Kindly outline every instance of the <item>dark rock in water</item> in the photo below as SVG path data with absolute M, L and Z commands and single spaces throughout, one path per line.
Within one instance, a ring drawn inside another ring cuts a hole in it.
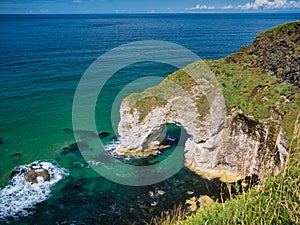
M 99 138 L 104 138 L 109 136 L 111 134 L 108 132 L 100 132 L 102 133 L 98 133 Z
M 75 145 L 77 147 L 77 151 L 80 147 L 81 150 L 85 150 L 90 149 L 89 145 L 85 142 L 81 141 L 83 142 L 78 142 L 71 145 L 71 146 Z
M 75 130 L 74 132 L 78 135 L 82 137 L 93 138 L 98 138 L 98 137 L 97 133 L 93 132 L 94 131 L 84 130 Z
M 10 156 L 14 159 L 18 159 L 23 155 L 21 153 L 15 153 Z
M 64 128 L 63 131 L 68 134 L 72 134 L 73 132 L 73 130 L 69 128 Z
M 26 169 L 24 168 L 15 168 L 11 173 L 10 178 L 13 178 L 15 175 L 25 173 L 26 171 Z
M 41 167 L 36 169 L 32 168 L 26 173 L 25 174 L 25 179 L 26 181 L 32 183 L 30 184 L 38 183 L 37 177 L 42 177 L 43 181 L 48 181 L 50 178 L 49 172 L 45 169 Z
M 0 136 L 0 144 L 3 144 L 3 140 Z
M 78 146 L 77 143 L 72 143 L 74 144 L 69 145 L 69 149 L 72 151 L 77 151 L 78 150 Z
M 69 147 L 64 147 L 61 153 L 63 155 L 70 153 L 71 151 Z
M 81 151 L 82 150 L 90 150 L 89 145 L 85 142 L 76 142 L 78 143 L 73 143 L 66 147 L 64 147 L 61 153 L 63 155 L 71 153 L 79 153 L 79 147 Z
M 75 153 L 79 150 L 77 145 L 74 145 L 77 143 L 67 146 L 69 147 L 64 147 L 61 153 L 63 155 L 71 153 Z
M 10 178 L 12 178 L 16 175 L 20 173 L 20 171 L 14 170 L 11 172 Z
M 72 179 L 69 181 L 67 183 L 61 190 L 65 195 L 67 198 L 71 195 L 79 195 L 79 193 L 86 193 L 87 191 L 85 186 L 89 184 L 90 182 L 90 180 L 86 178 L 81 178 L 79 179 Z
M 79 151 L 79 146 L 82 149 L 87 149 L 90 147 L 84 142 L 79 142 L 77 143 L 73 143 L 68 146 L 69 147 L 64 147 L 61 153 L 63 155 L 71 153 L 75 153 Z

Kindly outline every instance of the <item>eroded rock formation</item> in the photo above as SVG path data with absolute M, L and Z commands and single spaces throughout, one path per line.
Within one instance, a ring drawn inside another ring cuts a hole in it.
M 284 166 L 288 148 L 284 131 L 281 127 L 281 122 L 285 120 L 285 127 L 290 129 L 286 121 L 292 121 L 293 113 L 289 113 L 287 107 L 283 113 L 276 113 L 274 107 L 280 106 L 283 101 L 288 102 L 293 100 L 287 100 L 286 93 L 278 87 L 277 93 L 283 93 L 276 99 L 272 99 L 274 106 L 265 109 L 263 104 L 247 104 L 246 100 L 251 98 L 256 89 L 248 90 L 246 85 L 241 83 L 236 87 L 244 88 L 244 92 L 240 92 L 243 98 L 227 92 L 227 101 L 231 101 L 231 108 L 226 112 L 224 99 L 216 81 L 208 68 L 204 66 L 202 62 L 196 62 L 170 75 L 157 86 L 138 94 L 133 94 L 124 99 L 120 109 L 121 119 L 118 129 L 121 140 L 120 152 L 137 155 L 145 151 L 158 149 L 163 139 L 162 132 L 167 124 L 179 124 L 184 127 L 189 136 L 186 141 L 184 157 L 186 166 L 200 175 L 210 178 L 220 178 L 224 181 L 236 181 L 255 174 L 260 178 L 267 174 L 278 174 Z M 234 92 L 235 84 L 230 84 L 232 74 L 233 62 L 237 67 L 245 69 L 259 66 L 265 70 L 299 86 L 299 21 L 277 27 L 272 30 L 261 33 L 255 40 L 253 45 L 243 48 L 239 53 L 228 56 L 222 63 L 229 63 L 217 72 L 223 76 L 219 79 L 226 81 L 222 86 Z M 257 113 L 259 120 L 243 112 L 238 106 L 259 108 L 258 112 L 266 112 L 265 116 Z M 268 101 L 275 96 L 267 94 L 263 101 Z M 243 76 L 242 69 L 236 76 Z M 279 80 L 271 85 L 275 85 L 283 81 Z M 235 102 L 229 99 L 235 97 Z M 283 119 L 286 113 L 288 119 Z M 264 91 L 269 91 L 265 87 Z
M 190 148 L 188 141 L 186 144 L 186 151 L 185 156 L 186 162 L 186 166 L 200 174 L 211 178 L 214 177 L 219 177 L 225 181 L 236 181 L 239 176 L 240 179 L 255 174 L 261 177 L 265 174 L 278 174 L 283 166 L 287 155 L 286 144 L 284 140 L 282 130 L 279 134 L 276 141 L 274 141 L 268 130 L 264 125 L 253 118 L 245 115 L 241 110 L 235 109 L 230 116 L 227 117 L 225 126 L 223 131 L 222 140 L 219 140 L 220 145 L 214 150 L 216 152 L 214 158 L 206 157 L 206 152 L 210 150 L 210 149 L 206 142 L 197 145 L 195 149 Z M 210 162 L 208 164 L 204 162 Z
M 158 149 L 164 138 L 162 132 L 167 124 L 179 124 L 185 128 L 190 137 L 188 143 L 193 149 L 197 144 L 210 140 L 211 144 L 218 144 L 219 135 L 221 134 L 224 125 L 225 111 L 225 103 L 222 95 L 218 88 L 217 84 L 213 81 L 213 77 L 209 69 L 203 62 L 198 62 L 188 66 L 182 71 L 175 72 L 166 79 L 158 86 L 149 89 L 142 93 L 131 95 L 123 101 L 120 112 L 121 118 L 118 129 L 122 144 L 120 151 L 129 153 L 133 151 L 138 152 L 146 151 L 150 149 Z M 189 86 L 182 86 L 179 82 L 188 82 Z M 210 151 L 206 154 L 214 155 L 215 151 Z
M 287 153 L 282 131 L 278 136 L 276 141 L 270 136 L 267 128 L 262 124 L 251 117 L 245 115 L 241 110 L 235 109 L 230 116 L 226 117 L 219 125 L 215 132 L 210 132 L 208 128 L 206 133 L 198 129 L 194 120 L 195 116 L 195 108 L 191 108 L 184 110 L 185 107 L 182 108 L 182 114 L 170 113 L 170 104 L 153 108 L 143 121 L 139 122 L 139 113 L 137 110 L 133 115 L 125 106 L 128 104 L 125 102 L 121 110 L 122 119 L 119 125 L 119 131 L 121 135 L 122 145 L 122 149 L 126 149 L 136 152 L 141 152 L 146 149 L 157 149 L 161 141 L 161 131 L 167 123 L 179 123 L 186 128 L 187 132 L 190 136 L 185 144 L 185 165 L 193 171 L 203 176 L 210 178 L 220 178 L 224 181 L 235 181 L 250 175 L 255 174 L 261 177 L 265 174 L 278 174 L 283 166 Z M 209 113 L 199 126 L 209 127 L 210 121 Z

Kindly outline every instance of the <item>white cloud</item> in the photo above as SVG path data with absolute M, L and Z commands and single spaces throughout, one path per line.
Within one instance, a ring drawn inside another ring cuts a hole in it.
M 222 9 L 234 9 L 234 6 L 230 5 L 226 5 L 222 7 L 224 8 Z
M 186 10 L 190 11 L 205 10 L 212 10 L 216 8 L 215 6 L 210 6 L 197 4 L 195 7 L 190 8 L 186 8 Z
M 232 10 L 236 9 L 241 10 L 259 10 L 280 9 L 285 9 L 300 8 L 300 0 L 296 1 L 292 0 L 256 0 L 253 2 L 249 2 L 243 5 L 235 5 L 237 6 L 231 5 L 227 5 L 218 7 L 216 6 L 210 6 L 197 4 L 195 7 L 190 8 L 186 8 L 187 11 L 196 11 L 213 10 L 215 9 L 220 10 Z
M 279 9 L 296 8 L 300 8 L 300 1 L 296 1 L 278 0 L 271 1 L 267 0 L 254 0 L 256 1 L 252 3 L 252 2 L 247 3 L 244 5 L 238 5 L 237 8 L 249 10 L 268 9 Z

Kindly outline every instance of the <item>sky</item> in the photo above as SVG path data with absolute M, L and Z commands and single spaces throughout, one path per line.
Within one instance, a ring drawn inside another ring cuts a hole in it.
M 0 14 L 10 13 L 19 14 L 24 13 L 28 14 L 33 13 L 49 14 L 66 13 L 163 13 L 168 13 L 196 12 L 200 13 L 201 12 L 300 12 L 300 0 L 0 0 Z

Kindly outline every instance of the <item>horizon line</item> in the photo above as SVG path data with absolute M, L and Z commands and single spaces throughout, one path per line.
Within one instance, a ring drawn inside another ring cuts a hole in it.
M 192 11 L 172 12 L 78 12 L 54 13 L 56 12 L 50 13 L 44 13 L 40 12 L 34 13 L 1 13 L 0 11 L 0 15 L 87 15 L 106 14 L 265 14 L 295 14 L 299 13 L 300 15 L 300 11 L 296 11 L 292 10 L 291 11 L 287 10 L 279 11 L 278 10 L 274 11 L 256 11 L 249 10 L 245 11 Z

